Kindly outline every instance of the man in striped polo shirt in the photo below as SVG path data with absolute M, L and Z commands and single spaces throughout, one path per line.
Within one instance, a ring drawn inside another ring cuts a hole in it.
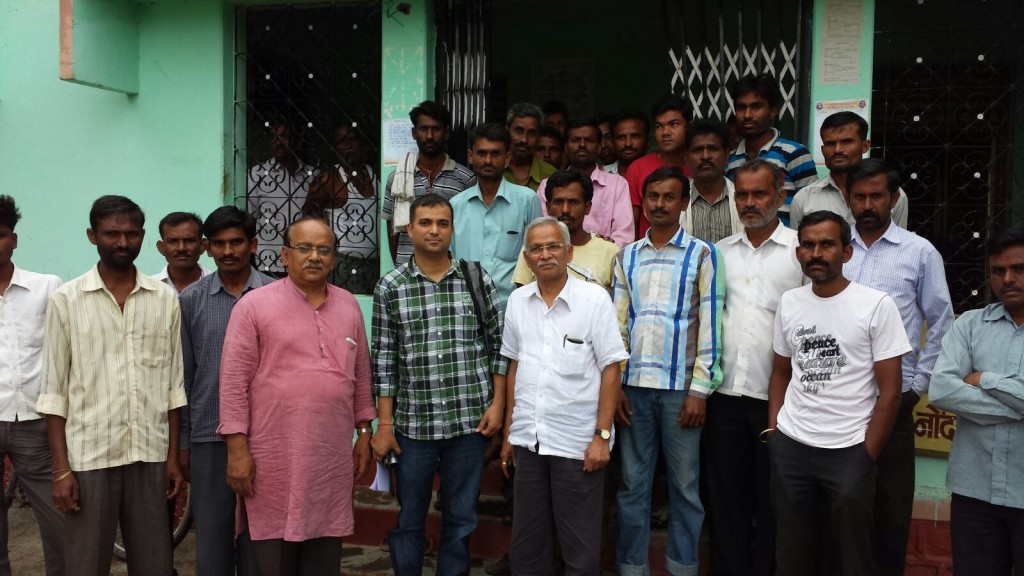
M 779 217 L 785 225 L 789 225 L 790 204 L 797 191 L 818 179 L 812 156 L 805 145 L 780 137 L 780 131 L 772 126 L 782 105 L 782 97 L 777 80 L 770 74 L 745 76 L 737 82 L 732 92 L 735 114 L 742 140 L 731 156 L 725 174 L 733 180 L 736 170 L 750 158 L 758 157 L 778 165 L 783 171 L 784 183 L 787 193 L 786 203 L 779 212 Z

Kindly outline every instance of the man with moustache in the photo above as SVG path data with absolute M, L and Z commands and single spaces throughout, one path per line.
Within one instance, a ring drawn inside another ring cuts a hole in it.
M 871 535 L 874 529 L 875 463 L 888 438 L 899 409 L 902 356 L 911 350 L 897 307 L 889 295 L 845 279 L 842 268 L 852 255 L 850 227 L 843 218 L 827 210 L 806 215 L 798 228 L 797 258 L 812 284 L 783 293 L 776 313 L 773 344 L 775 355 L 769 386 L 769 425 L 761 434 L 767 441 L 771 465 L 771 492 L 776 521 L 776 564 L 778 574 L 816 574 L 822 531 L 828 527 L 839 546 L 839 565 L 844 575 L 876 574 Z
M 56 289 L 46 312 L 43 385 L 36 409 L 45 416 L 54 474 L 51 494 L 57 510 L 63 512 L 65 573 L 75 576 L 108 576 L 117 526 L 131 548 L 128 573 L 164 576 L 172 574 L 171 543 L 166 500 L 175 498 L 185 483 L 178 461 L 179 417 L 187 396 L 183 387 L 179 303 L 173 289 L 143 274 L 134 265 L 144 238 L 145 215 L 136 203 L 122 196 L 102 196 L 93 203 L 89 216 L 88 240 L 96 246 L 100 261 L 92 270 Z
M 294 125 L 286 121 L 278 121 L 271 126 L 269 135 L 271 158 L 249 169 L 247 183 L 247 209 L 257 220 L 258 232 L 263 250 L 257 255 L 257 267 L 277 277 L 285 275 L 284 267 L 278 258 L 285 229 L 293 222 L 302 216 L 302 208 L 307 198 L 311 184 L 317 179 L 318 171 L 313 167 L 303 162 L 299 155 L 304 143 L 302 136 L 296 132 Z
M 468 158 L 477 178 L 477 184 L 451 200 L 454 217 L 454 231 L 451 243 L 453 257 L 479 263 L 495 283 L 502 311 L 513 289 L 512 276 L 523 243 L 523 231 L 528 223 L 541 215 L 540 201 L 530 189 L 507 182 L 502 175 L 507 158 L 510 138 L 506 129 L 496 122 L 480 125 L 470 132 Z
M 658 452 L 664 453 L 668 477 L 670 514 L 666 563 L 670 574 L 696 576 L 699 569 L 698 541 L 704 516 L 698 489 L 700 435 L 704 424 L 706 399 L 721 382 L 721 319 L 725 285 L 719 275 L 715 247 L 688 234 L 678 223 L 688 200 L 686 176 L 676 167 L 662 167 L 652 172 L 644 181 L 644 208 L 651 225 L 644 238 L 625 247 L 616 258 L 614 296 L 621 334 L 630 351 L 617 416 L 622 473 L 618 496 L 619 528 L 617 555 L 619 573 L 628 576 L 648 573 L 651 491 Z
M 792 200 L 790 226 L 795 229 L 803 215 L 818 210 L 830 210 L 844 217 L 852 226 L 856 223 L 850 207 L 847 177 L 860 163 L 864 154 L 870 150 L 871 142 L 868 138 L 868 122 L 853 112 L 845 111 L 835 113 L 825 118 L 820 129 L 821 151 L 829 171 L 827 175 L 801 189 Z M 899 188 L 897 199 L 892 208 L 892 219 L 899 227 L 906 228 L 909 209 L 907 195 Z
M 227 446 L 227 482 L 242 501 L 251 542 L 247 544 L 256 574 L 298 574 L 306 576 L 336 576 L 341 559 L 342 538 L 353 533 L 353 480 L 373 465 L 370 455 L 371 421 L 377 416 L 371 393 L 371 367 L 364 322 L 358 303 L 350 293 L 326 282 L 334 261 L 336 240 L 330 227 L 322 219 L 306 216 L 288 227 L 281 257 L 289 273 L 285 279 L 251 291 L 234 305 L 227 327 L 220 366 L 219 423 L 216 430 Z M 352 434 L 359 433 L 353 448 Z
M 728 156 L 727 147 L 728 130 L 724 123 L 709 119 L 697 119 L 687 127 L 684 147 L 686 151 L 687 165 L 693 175 L 690 187 L 690 198 L 687 210 L 683 212 L 682 226 L 691 234 L 706 241 L 714 243 L 743 229 L 733 197 L 734 187 L 732 182 L 725 177 L 724 170 Z
M 381 210 L 381 218 L 389 221 L 390 252 L 395 265 L 406 262 L 412 254 L 412 243 L 404 229 L 409 220 L 409 207 L 415 199 L 427 194 L 438 194 L 448 200 L 474 184 L 472 172 L 449 157 L 444 151 L 450 136 L 451 113 L 445 106 L 432 101 L 423 101 L 411 110 L 409 116 L 413 126 L 412 134 L 417 146 L 417 152 L 407 154 L 393 173 L 389 175 L 385 187 L 385 195 Z
M 599 284 L 610 292 L 614 277 L 614 261 L 620 247 L 583 228 L 585 217 L 591 210 L 594 193 L 594 181 L 574 168 L 551 175 L 543 188 L 547 214 L 555 218 L 568 228 L 573 249 L 570 261 L 567 266 L 569 274 L 588 282 Z M 524 256 L 521 252 L 511 281 L 519 287 L 534 281 L 535 277 Z
M 686 160 L 685 139 L 686 125 L 693 120 L 693 109 L 691 104 L 684 99 L 674 95 L 668 95 L 658 100 L 652 107 L 651 116 L 654 120 L 655 141 L 658 147 L 658 151 L 639 158 L 630 164 L 624 175 L 629 187 L 636 231 L 635 236 L 638 240 L 642 238 L 649 226 L 648 216 L 641 209 L 644 204 L 644 183 L 647 177 L 658 168 L 672 166 L 680 168 L 686 176 L 689 176 Z
M 727 176 L 733 180 L 736 169 L 748 160 L 759 157 L 776 164 L 783 171 L 784 185 L 787 191 L 787 202 L 780 211 L 780 219 L 789 226 L 789 208 L 795 194 L 802 188 L 813 182 L 817 176 L 812 156 L 805 145 L 781 138 L 779 131 L 773 125 L 783 104 L 782 96 L 777 80 L 771 74 L 751 74 L 740 79 L 732 89 L 733 106 L 742 140 L 730 157 L 726 170 Z
M 612 174 L 618 174 L 618 160 L 614 145 L 614 135 L 612 131 L 612 119 L 607 113 L 599 116 L 595 119 L 601 131 L 601 139 L 598 157 L 602 170 Z
M 913 411 L 921 397 L 927 394 L 932 371 L 940 351 L 942 339 L 953 323 L 953 311 L 941 254 L 925 239 L 896 225 L 891 216 L 899 190 L 897 174 L 881 159 L 864 159 L 845 176 L 850 194 L 850 205 L 856 224 L 852 234 L 852 257 L 843 269 L 845 277 L 855 282 L 887 293 L 897 304 L 912 351 L 902 358 L 901 401 L 893 430 L 876 461 L 877 470 L 874 537 L 877 574 L 901 576 L 904 569 L 915 487 L 915 422 Z M 927 330 L 923 346 L 920 337 L 925 325 Z
M 775 525 L 769 494 L 770 472 L 767 449 L 759 436 L 768 425 L 768 385 L 774 358 L 771 341 L 764 336 L 772 331 L 779 300 L 784 292 L 799 287 L 807 281 L 796 258 L 797 233 L 779 222 L 777 213 L 785 198 L 780 171 L 775 165 L 760 159 L 754 159 L 737 169 L 734 199 L 744 230 L 715 244 L 725 271 L 726 292 L 723 325 L 723 383 L 708 399 L 704 452 L 707 475 L 707 506 L 711 518 L 711 574 L 726 576 L 770 576 L 774 565 Z M 699 120 L 690 125 L 693 132 L 698 126 Z
M 203 535 L 196 540 L 196 576 L 231 576 L 238 565 L 240 573 L 245 574 L 243 548 L 236 553 L 235 530 L 236 496 L 227 482 L 227 446 L 216 431 L 219 421 L 219 401 L 221 356 L 231 312 L 240 299 L 253 290 L 272 283 L 274 279 L 257 271 L 249 262 L 257 250 L 256 223 L 252 216 L 234 206 L 216 208 L 206 219 L 202 229 L 206 240 L 208 254 L 216 263 L 216 272 L 205 277 L 186 289 L 180 296 L 182 345 L 185 389 L 189 403 L 182 411 L 179 462 L 190 484 L 193 514 L 197 531 Z
M 537 146 L 535 152 L 535 156 L 560 170 L 567 166 L 567 157 L 565 143 L 565 134 L 550 126 L 545 125 L 541 127 L 537 140 Z
M 46 420 L 35 410 L 42 382 L 44 330 L 44 319 L 49 298 L 62 283 L 57 276 L 32 272 L 19 267 L 11 260 L 18 245 L 18 236 L 15 229 L 22 216 L 12 196 L 0 195 L 0 431 L 0 451 L 8 457 L 30 503 L 39 528 L 47 576 L 65 575 L 63 549 L 63 515 L 52 504 L 51 456 L 47 446 Z M 0 511 L 0 575 L 11 576 L 8 548 L 9 526 L 6 505 Z
M 397 455 L 396 492 L 400 506 L 397 525 L 387 537 L 393 569 L 398 576 L 420 575 L 426 546 L 424 530 L 435 474 L 440 473 L 442 526 L 436 574 L 468 574 L 470 567 L 469 539 L 477 524 L 476 504 L 483 470 L 485 440 L 501 431 L 504 414 L 506 361 L 500 353 L 502 320 L 497 292 L 488 274 L 480 275 L 480 301 L 475 304 L 469 269 L 448 252 L 452 237 L 453 210 L 447 199 L 427 195 L 414 201 L 407 229 L 416 249 L 412 259 L 382 277 L 375 291 L 373 309 L 374 393 L 377 398 L 380 420 L 372 441 L 374 454 L 379 460 L 392 451 Z
M 168 263 L 162 271 L 152 277 L 170 286 L 180 295 L 190 285 L 211 273 L 197 263 L 206 246 L 201 229 L 202 222 L 196 214 L 184 212 L 172 212 L 161 220 L 158 227 L 161 237 L 156 244 L 158 250 Z
M 613 419 L 621 385 L 619 363 L 629 357 L 616 333 L 616 310 L 604 290 L 568 275 L 568 264 L 573 251 L 566 225 L 551 217 L 541 217 L 528 224 L 524 253 L 537 281 L 515 291 L 509 301 L 501 354 L 510 359 L 505 402 L 505 435 L 501 455 L 503 470 L 507 477 L 510 463 L 515 462 L 515 511 L 509 556 L 513 575 L 552 573 L 555 535 L 559 542 L 566 575 L 594 575 L 600 573 L 600 561 L 604 480 L 603 469 L 610 460 Z
M 620 176 L 603 171 L 597 166 L 597 159 L 601 138 L 600 130 L 596 122 L 589 120 L 571 122 L 567 130 L 568 142 L 566 149 L 571 167 L 593 180 L 593 197 L 592 206 L 584 221 L 584 229 L 611 240 L 621 247 L 633 241 L 634 228 L 628 183 Z M 543 204 L 546 200 L 543 182 L 537 194 Z
M 612 122 L 613 144 L 617 159 L 615 173 L 625 177 L 629 167 L 634 161 L 647 153 L 647 142 L 649 123 L 647 116 L 638 109 L 627 109 L 616 115 Z
M 957 319 L 945 337 L 932 379 L 929 397 L 933 406 L 957 413 L 957 426 L 947 470 L 947 487 L 952 493 L 950 511 L 953 570 L 957 576 L 1020 574 L 1024 564 L 1024 393 L 1022 371 L 1022 346 L 1024 318 L 1024 230 L 1012 229 L 996 235 L 987 246 L 991 291 L 998 301 L 980 309 L 966 312 Z
M 530 103 L 518 103 L 509 108 L 506 118 L 506 127 L 511 137 L 511 153 L 503 177 L 511 183 L 521 185 L 536 191 L 541 182 L 559 169 L 536 156 L 536 150 L 544 116 L 540 108 Z

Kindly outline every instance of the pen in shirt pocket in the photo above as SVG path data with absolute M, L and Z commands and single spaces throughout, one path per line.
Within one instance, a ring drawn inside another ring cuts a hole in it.
M 520 233 L 517 231 L 511 230 L 506 232 L 508 233 L 506 234 L 513 235 L 517 235 Z
M 355 340 L 350 337 L 346 337 L 345 340 L 353 346 L 357 346 L 357 344 Z
M 582 345 L 584 342 L 584 340 L 572 337 L 570 337 L 566 334 L 563 338 L 563 349 L 567 342 L 579 345 Z

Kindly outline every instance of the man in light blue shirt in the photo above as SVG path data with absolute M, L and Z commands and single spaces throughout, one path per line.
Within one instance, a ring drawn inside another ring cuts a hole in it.
M 954 573 L 959 576 L 980 574 L 1006 576 L 1024 571 L 1024 377 L 1022 371 L 1024 354 L 1024 230 L 1015 228 L 993 239 L 988 249 L 991 290 L 1000 302 L 962 314 L 945 337 L 932 380 L 930 398 L 934 406 L 957 413 L 957 429 L 948 463 L 947 486 L 952 493 L 951 526 Z
M 451 250 L 456 258 L 478 262 L 491 277 L 497 288 L 502 311 L 514 287 L 512 277 L 524 240 L 524 230 L 529 223 L 542 215 L 540 203 L 536 193 L 529 188 L 511 183 L 503 179 L 511 139 L 506 128 L 499 123 L 487 123 L 470 132 L 468 158 L 477 179 L 477 184 L 451 199 L 454 215 L 454 231 Z
M 902 400 L 894 428 L 877 461 L 874 548 L 878 574 L 903 575 L 915 487 L 914 439 L 915 435 L 914 408 L 921 396 L 927 394 L 932 370 L 939 353 L 943 337 L 953 323 L 953 312 L 942 257 L 930 242 L 898 226 L 892 219 L 892 211 L 900 195 L 897 175 L 882 159 L 865 159 L 848 173 L 846 182 L 850 193 L 850 207 L 856 223 L 852 236 L 853 255 L 843 269 L 844 275 L 850 280 L 887 293 L 897 305 L 912 349 L 902 360 Z M 921 344 L 922 327 L 927 324 L 925 343 Z

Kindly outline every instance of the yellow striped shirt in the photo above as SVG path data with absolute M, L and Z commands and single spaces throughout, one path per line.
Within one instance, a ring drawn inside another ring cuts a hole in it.
M 167 411 L 186 405 L 182 365 L 179 304 L 173 289 L 137 272 L 135 288 L 125 302 L 123 313 L 94 267 L 87 273 L 63 285 L 52 296 L 46 313 L 42 391 L 37 406 L 38 413 L 65 417 L 69 462 L 74 471 L 102 469 L 138 462 L 164 462 L 170 445 Z

